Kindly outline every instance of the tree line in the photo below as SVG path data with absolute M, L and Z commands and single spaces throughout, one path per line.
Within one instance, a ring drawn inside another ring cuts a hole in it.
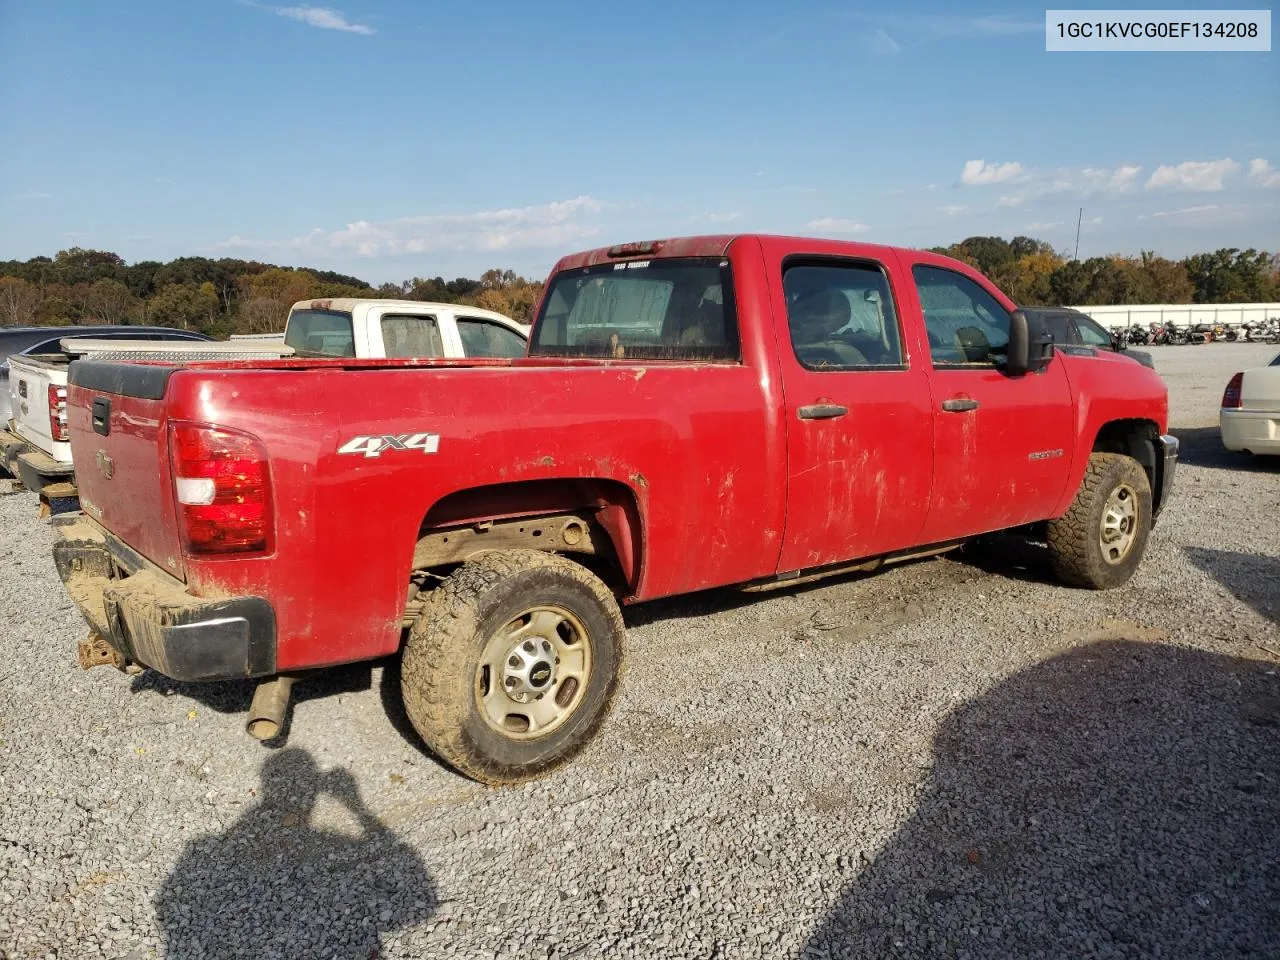
M 351 296 L 461 303 L 499 312 L 528 323 L 543 288 L 541 280 L 526 279 L 509 270 L 490 269 L 476 279 L 420 278 L 375 287 L 356 277 L 330 271 L 227 258 L 182 257 L 167 262 L 145 261 L 129 264 L 113 252 L 72 248 L 48 257 L 0 262 L 0 325 L 149 324 L 199 330 L 219 339 L 233 333 L 263 333 L 281 331 L 290 305 L 298 300 Z M 974 237 L 932 250 L 969 263 L 987 275 L 1016 302 L 1023 305 L 1254 302 L 1280 301 L 1280 255 L 1252 249 L 1225 248 L 1174 261 L 1146 252 L 1137 257 L 1114 255 L 1075 261 L 1035 238 Z
M 1020 306 L 1271 302 L 1280 300 L 1280 255 L 1251 249 L 1224 248 L 1174 261 L 1146 251 L 1135 257 L 1116 254 L 1076 261 L 1041 241 L 1019 235 L 1009 242 L 999 237 L 972 237 L 951 246 L 930 248 L 934 252 L 950 256 L 978 268 Z
M 490 269 L 478 279 L 419 278 L 374 286 L 354 276 L 324 270 L 289 267 L 230 258 L 183 257 L 168 262 L 146 261 L 130 264 L 113 252 L 72 248 L 50 257 L 0 262 L 0 326 L 92 324 L 147 324 L 198 330 L 220 339 L 234 333 L 264 333 L 281 331 L 290 306 L 299 300 L 344 297 L 374 297 L 469 304 L 496 311 L 528 323 L 541 290 L 541 281 L 526 280 L 510 270 Z

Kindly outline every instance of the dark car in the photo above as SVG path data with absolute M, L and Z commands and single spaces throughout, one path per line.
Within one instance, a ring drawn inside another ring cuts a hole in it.
M 1066 347 L 1123 352 L 1136 361 L 1154 370 L 1154 365 L 1150 354 L 1144 351 L 1129 350 L 1127 340 L 1124 335 L 1113 335 L 1085 313 L 1068 307 L 1022 307 L 1023 313 L 1040 318 L 1053 337 L 1055 344 Z
M 59 340 L 72 337 L 100 339 L 190 340 L 208 341 L 212 338 L 198 332 L 151 326 L 85 325 L 81 326 L 23 327 L 0 329 L 0 430 L 12 418 L 8 385 L 10 356 L 59 352 Z

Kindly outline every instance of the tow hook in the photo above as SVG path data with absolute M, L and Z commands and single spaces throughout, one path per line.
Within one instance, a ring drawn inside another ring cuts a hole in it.
M 280 734 L 284 727 L 285 719 L 290 703 L 292 686 L 297 678 L 293 676 L 282 675 L 262 681 L 256 689 L 250 707 L 249 715 L 246 725 L 246 732 L 257 740 L 264 741 L 271 740 Z
M 79 664 L 82 669 L 87 670 L 97 666 L 113 666 L 120 670 L 125 670 L 126 662 L 123 656 L 105 639 L 99 634 L 95 632 L 79 642 L 77 651 Z

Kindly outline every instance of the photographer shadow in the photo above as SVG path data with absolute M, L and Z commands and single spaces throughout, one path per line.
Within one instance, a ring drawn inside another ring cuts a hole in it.
M 363 803 L 353 776 L 342 767 L 323 774 L 307 751 L 291 747 L 268 756 L 261 769 L 261 800 L 225 831 L 190 841 L 154 900 L 170 960 L 203 960 L 226 957 L 347 957 L 367 960 L 382 953 L 384 935 L 424 921 L 434 912 L 437 900 L 430 874 L 416 851 L 396 838 Z M 353 830 L 315 826 L 318 802 L 328 795 Z

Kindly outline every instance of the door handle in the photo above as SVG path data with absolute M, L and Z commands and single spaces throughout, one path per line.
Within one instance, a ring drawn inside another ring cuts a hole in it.
M 941 406 L 944 411 L 949 412 L 964 412 L 973 410 L 979 408 L 979 402 L 975 400 L 967 398 L 952 398 L 942 402 Z
M 798 418 L 804 420 L 813 420 L 832 419 L 844 416 L 848 413 L 848 408 L 843 405 L 831 403 L 821 403 L 802 406 L 798 408 Z

